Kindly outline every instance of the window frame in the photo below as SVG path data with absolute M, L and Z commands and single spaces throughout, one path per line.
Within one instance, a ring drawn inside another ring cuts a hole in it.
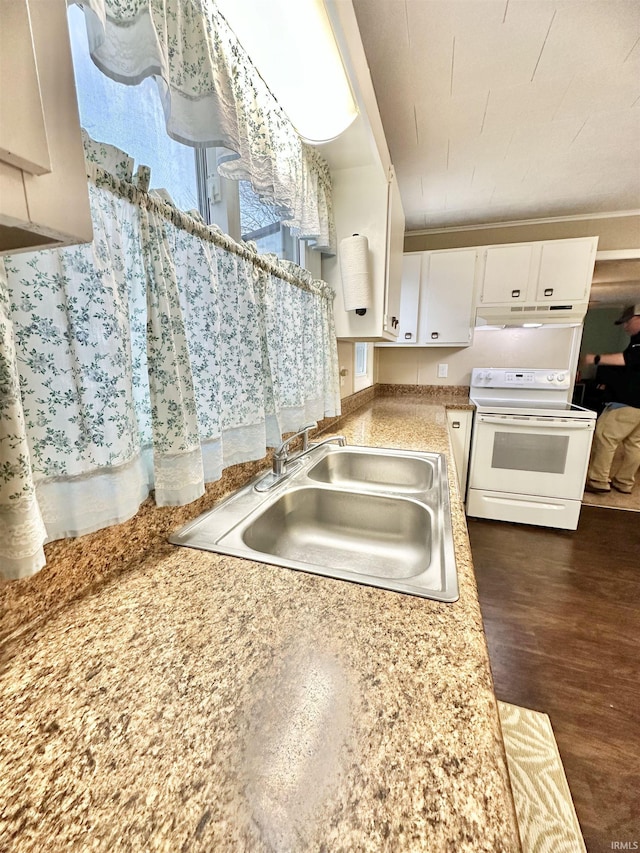
M 208 225 L 215 224 L 235 240 L 239 242 L 245 239 L 254 239 L 250 232 L 243 238 L 241 220 L 241 195 L 238 181 L 225 178 L 217 173 L 217 164 L 222 151 L 228 153 L 225 149 L 212 148 L 196 149 L 196 168 L 199 192 L 199 205 L 201 214 Z M 305 242 L 292 234 L 288 228 L 280 221 L 281 242 L 288 240 L 292 243 L 292 257 L 283 257 L 307 269 L 319 278 L 319 264 L 317 275 L 314 265 L 308 265 L 311 260 L 310 255 L 320 253 L 310 253 Z M 283 253 L 277 253 L 280 258 Z
M 372 343 L 368 342 L 355 342 L 353 352 L 353 389 L 354 393 L 370 386 L 373 385 L 373 376 L 374 348 Z M 360 370 L 358 353 L 364 353 L 364 369 Z

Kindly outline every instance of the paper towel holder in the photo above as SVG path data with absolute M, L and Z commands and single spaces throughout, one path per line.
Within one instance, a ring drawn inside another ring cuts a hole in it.
M 355 309 L 355 314 L 359 316 L 363 316 L 366 314 L 367 310 L 366 308 L 359 308 Z M 358 234 L 357 232 L 352 234 L 353 237 L 359 236 L 359 232 Z

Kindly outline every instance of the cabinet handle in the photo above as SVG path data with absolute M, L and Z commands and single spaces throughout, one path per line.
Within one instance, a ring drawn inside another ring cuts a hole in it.
M 431 339 L 436 339 L 439 337 L 439 333 L 437 332 L 431 332 L 431 336 L 430 334 Z
M 553 288 L 546 288 L 544 291 L 544 295 L 547 296 L 552 296 L 553 294 Z
M 520 289 L 513 289 L 511 293 L 512 298 L 518 298 L 520 295 Z
M 453 421 L 451 425 L 453 429 L 459 429 L 461 425 L 462 424 L 458 421 Z

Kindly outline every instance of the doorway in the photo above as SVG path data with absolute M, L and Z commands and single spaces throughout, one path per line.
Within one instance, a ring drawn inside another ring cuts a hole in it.
M 621 327 L 614 324 L 627 303 L 633 302 L 631 291 L 627 300 L 620 300 L 619 304 L 613 304 L 604 301 L 591 303 L 585 318 L 580 354 L 580 364 L 585 353 L 599 353 L 622 352 L 628 345 L 629 339 Z M 574 401 L 600 414 L 611 395 L 606 392 L 616 385 L 617 374 L 625 368 L 605 367 L 583 367 L 576 389 L 581 398 Z M 638 472 L 635 486 L 631 494 L 627 495 L 612 489 L 610 493 L 598 494 L 585 492 L 582 501 L 583 505 L 595 506 L 640 512 L 640 472 Z M 612 466 L 612 474 L 615 470 L 622 454 L 618 451 Z M 596 284 L 591 293 L 597 297 L 599 291 Z M 637 294 L 634 288 L 633 295 Z

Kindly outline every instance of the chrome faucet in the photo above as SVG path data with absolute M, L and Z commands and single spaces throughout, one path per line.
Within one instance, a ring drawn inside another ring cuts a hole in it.
M 346 438 L 342 435 L 338 435 L 334 436 L 330 436 L 318 442 L 310 442 L 305 450 L 304 447 L 294 458 L 295 460 L 299 459 L 310 452 L 326 444 L 335 442 L 341 447 L 346 446 Z
M 281 444 L 274 453 L 271 472 L 256 485 L 259 492 L 270 488 L 285 477 L 287 463 L 298 460 L 317 448 L 329 443 L 335 442 L 343 448 L 346 444 L 346 438 L 341 435 L 328 437 L 318 442 L 310 442 L 309 437 L 309 431 L 317 427 L 317 423 L 311 423 L 301 428 Z M 302 449 L 292 457 L 289 457 L 289 449 L 291 442 L 302 437 Z
M 317 427 L 317 423 L 314 422 L 301 427 L 298 431 L 283 442 L 274 453 L 272 469 L 274 476 L 281 477 L 284 473 L 287 461 L 289 461 L 288 453 L 290 444 L 299 437 L 302 437 L 302 449 L 298 456 L 308 451 L 310 445 L 309 438 L 309 431 Z

